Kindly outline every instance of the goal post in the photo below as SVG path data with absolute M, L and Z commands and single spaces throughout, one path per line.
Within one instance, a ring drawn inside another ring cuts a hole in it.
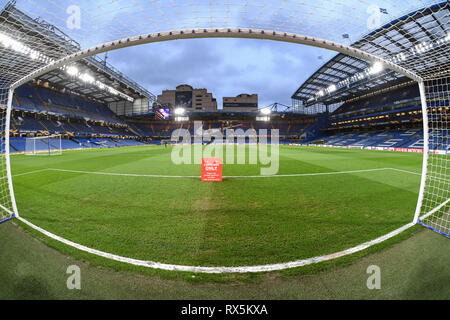
M 24 155 L 62 155 L 62 148 L 61 135 L 56 134 L 54 135 L 44 136 L 38 137 L 34 137 L 26 138 L 25 150 Z
M 12 98 L 6 105 L 7 93 L 52 71 L 70 74 L 73 82 L 80 80 L 89 85 L 95 85 L 127 99 L 127 95 L 99 81 L 86 82 L 86 75 L 78 68 L 83 60 L 104 52 L 148 43 L 182 39 L 205 38 L 249 38 L 282 41 L 332 50 L 344 55 L 335 58 L 336 67 L 319 86 L 313 85 L 303 97 L 303 101 L 320 101 L 324 96 L 337 94 L 345 90 L 352 91 L 352 85 L 365 80 L 364 87 L 370 91 L 384 76 L 396 87 L 404 75 L 419 83 L 424 127 L 424 154 L 421 183 L 416 211 L 413 220 L 448 236 L 450 232 L 450 59 L 450 2 L 441 0 L 417 1 L 393 1 L 389 7 L 381 8 L 369 2 L 328 0 L 325 5 L 307 1 L 282 0 L 264 1 L 247 1 L 231 0 L 215 1 L 193 0 L 181 10 L 178 3 L 161 6 L 159 1 L 137 3 L 126 10 L 118 11 L 115 2 L 87 10 L 83 8 L 83 28 L 76 28 L 68 23 L 61 23 L 67 7 L 45 0 L 31 0 L 18 5 L 14 1 L 0 0 L 0 63 L 4 67 L 0 77 L 0 130 L 3 134 L 2 145 L 3 154 L 0 158 L 0 193 L 0 208 L 11 211 L 14 198 L 9 161 L 9 127 Z M 28 140 L 25 154 L 44 155 L 61 154 L 61 136 L 58 149 L 48 137 L 41 140 Z M 60 33 L 49 32 L 48 25 L 54 25 L 83 44 L 79 47 L 63 42 Z M 112 28 L 107 19 L 100 19 L 106 12 L 116 15 L 123 23 Z M 137 15 L 150 23 L 136 25 L 134 19 Z M 45 24 L 41 24 L 30 17 L 45 16 Z M 91 35 L 102 33 L 102 43 L 97 43 L 97 38 Z M 331 12 L 338 12 L 339 19 L 330 19 Z M 3 192 L 9 184 L 10 194 Z
M 450 97 L 450 78 L 447 74 L 430 77 L 421 86 L 421 96 L 426 102 L 427 117 L 424 116 L 424 138 L 425 142 L 424 159 L 422 178 L 422 186 L 419 193 L 419 198 L 418 209 L 416 213 L 417 222 L 422 225 L 445 236 L 450 237 L 450 167 L 449 163 L 450 147 L 450 107 L 449 103 Z

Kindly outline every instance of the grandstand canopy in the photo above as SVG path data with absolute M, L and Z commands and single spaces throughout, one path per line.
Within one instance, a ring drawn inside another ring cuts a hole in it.
M 153 33 L 157 34 L 178 31 L 209 28 L 242 28 L 250 30 L 266 30 L 308 36 L 318 40 L 331 41 L 337 44 L 350 45 L 376 57 L 386 58 L 393 65 L 425 79 L 448 69 L 448 56 L 438 47 L 448 45 L 449 2 L 440 0 L 425 0 L 407 1 L 385 0 L 380 4 L 384 9 L 376 26 L 368 26 L 368 10 L 375 5 L 370 0 L 327 1 L 326 5 L 319 4 L 314 0 L 253 1 L 249 0 L 175 0 L 169 1 L 161 0 L 145 1 L 133 0 L 97 1 L 80 0 L 75 3 L 48 1 L 17 1 L 0 0 L 0 4 L 8 9 L 1 12 L 2 30 L 12 39 L 18 39 L 51 59 L 29 59 L 20 54 L 13 56 L 0 55 L 0 64 L 9 67 L 0 77 L 0 82 L 8 86 L 37 70 L 77 51 L 121 39 L 127 41 L 133 37 Z M 362 78 L 355 77 L 368 69 L 368 63 L 339 53 L 324 65 L 303 84 L 292 97 L 306 105 L 321 103 L 329 104 L 392 81 L 403 81 L 401 75 L 388 70 Z M 95 77 L 122 94 L 120 98 L 84 84 L 69 77 L 59 69 L 45 75 L 42 79 L 71 89 L 106 102 L 139 97 L 154 97 L 151 93 L 121 74 L 117 74 L 110 66 L 102 66 L 102 62 L 94 57 L 81 60 L 79 69 L 85 69 Z M 78 9 L 81 20 L 80 28 L 72 27 L 67 23 L 73 8 Z M 336 89 L 330 93 L 318 95 L 321 91 L 336 85 Z M 420 56 L 421 47 L 425 42 L 427 47 L 426 54 Z M 7 46 L 0 49 L 3 53 L 9 50 Z M 437 45 L 428 50 L 429 43 Z M 448 42 L 437 42 L 445 38 Z M 360 39 L 354 43 L 352 39 Z
M 304 106 L 309 106 L 319 103 L 327 105 L 337 103 L 356 96 L 367 93 L 367 91 L 399 84 L 409 81 L 406 77 L 391 70 L 385 70 L 376 74 L 369 74 L 365 73 L 371 66 L 368 62 L 342 54 L 338 54 L 323 65 L 300 86 L 292 96 L 293 99 L 302 101 Z M 388 60 L 397 59 L 399 64 L 405 59 L 404 52 L 415 53 L 418 43 L 434 43 L 447 36 L 446 31 L 447 26 L 450 22 L 449 7 L 448 2 L 444 2 L 409 13 L 386 24 L 353 43 L 352 46 L 384 58 Z M 422 60 L 422 69 L 424 65 L 437 71 L 447 68 L 450 62 L 448 56 L 439 55 L 427 61 Z M 345 85 L 338 86 L 334 92 L 323 94 L 329 86 L 345 83 Z M 424 59 L 419 56 L 415 56 L 415 59 Z M 365 77 L 357 77 L 363 73 Z
M 41 76 L 35 80 L 40 80 L 60 89 L 66 89 L 86 97 L 95 99 L 105 103 L 143 98 L 148 98 L 151 102 L 157 98 L 154 95 L 140 85 L 123 74 L 105 61 L 93 56 L 82 60 L 75 66 L 81 75 L 86 73 L 92 76 L 96 80 L 108 87 L 114 88 L 119 94 L 112 94 L 107 90 L 103 89 L 91 84 L 87 84 L 76 77 L 67 73 L 66 70 L 59 68 Z M 0 33 L 7 35 L 13 35 L 21 40 L 23 44 L 31 48 L 36 47 L 37 42 L 41 54 L 51 58 L 70 54 L 81 50 L 80 44 L 62 31 L 57 27 L 40 18 L 32 18 L 15 7 L 14 3 L 10 3 L 0 12 L 0 17 L 5 23 L 1 24 Z M 13 64 L 21 59 L 20 54 L 12 56 L 0 56 L 0 64 L 5 66 Z

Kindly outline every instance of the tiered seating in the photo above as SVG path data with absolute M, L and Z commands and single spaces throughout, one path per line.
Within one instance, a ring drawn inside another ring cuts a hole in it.
M 335 146 L 350 146 L 373 147 L 411 148 L 423 148 L 423 134 L 421 129 L 411 129 L 409 130 L 398 130 L 351 133 L 344 133 L 327 136 L 322 136 L 311 141 L 307 141 L 307 143 L 322 143 Z M 435 139 L 430 144 L 430 150 L 444 149 L 446 144 L 442 142 L 445 138 L 445 135 L 442 136 Z
M 377 95 L 364 99 L 356 101 L 346 102 L 336 110 L 333 112 L 333 116 L 341 114 L 348 114 L 349 115 L 358 111 L 368 111 L 376 109 L 380 109 L 390 106 L 395 103 L 395 104 L 399 104 L 399 102 L 406 103 L 407 105 L 408 101 L 413 101 L 420 96 L 418 86 L 413 86 L 405 87 L 394 90 L 390 92 Z
M 12 117 L 11 128 L 14 130 L 18 130 L 22 132 L 36 132 L 43 131 L 47 130 L 45 128 L 40 121 L 34 118 L 28 117 L 23 117 L 20 116 L 16 117 Z
M 10 152 L 24 152 L 25 150 L 25 139 L 16 137 L 10 137 Z
M 70 118 L 87 119 L 109 123 L 122 123 L 114 114 L 110 109 L 103 105 L 94 101 L 86 100 L 76 96 L 64 94 L 56 91 L 41 87 L 37 87 L 29 84 L 25 84 L 15 90 L 15 97 L 13 100 L 13 108 L 19 110 L 57 115 Z
M 203 121 L 202 126 L 203 130 L 213 129 L 219 129 L 224 135 L 226 127 L 235 130 L 239 129 L 246 131 L 249 129 L 256 129 L 254 130 L 267 129 L 269 134 L 271 129 L 279 129 L 280 137 L 289 137 L 294 136 L 296 137 L 303 133 L 311 124 L 309 123 L 300 123 L 296 122 L 292 123 L 288 121 L 269 122 L 251 121 L 234 121 L 228 125 L 223 122 L 217 121 Z M 174 130 L 182 128 L 189 130 L 190 134 L 194 136 L 194 121 L 180 123 L 154 120 L 149 120 L 148 122 L 138 121 L 128 121 L 129 130 L 128 130 L 130 136 L 134 135 L 161 138 L 169 138 Z
M 72 139 L 61 139 L 61 146 L 63 150 L 75 149 L 90 148 L 110 148 L 114 147 L 137 146 L 142 146 L 147 144 L 139 141 L 128 139 L 97 138 L 85 139 L 87 138 L 74 138 Z M 26 137 L 10 137 L 10 153 L 19 153 L 25 151 L 26 143 Z

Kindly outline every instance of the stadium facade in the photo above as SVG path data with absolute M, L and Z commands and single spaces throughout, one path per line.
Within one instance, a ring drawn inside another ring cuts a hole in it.
M 223 110 L 230 111 L 258 111 L 258 94 L 247 94 L 243 93 L 238 95 L 235 97 L 223 97 Z
M 157 98 L 158 103 L 173 110 L 177 108 L 182 108 L 188 111 L 213 111 L 217 110 L 217 100 L 214 98 L 212 93 L 207 92 L 207 89 L 203 88 L 195 88 L 195 90 L 192 86 L 185 84 L 177 86 L 175 90 L 163 90 L 161 94 Z

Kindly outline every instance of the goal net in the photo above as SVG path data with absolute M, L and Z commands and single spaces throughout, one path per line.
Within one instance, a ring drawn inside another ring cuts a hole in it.
M 440 77 L 425 81 L 424 86 L 424 94 L 427 102 L 428 120 L 425 127 L 428 137 L 424 138 L 428 140 L 428 157 L 426 165 L 426 172 L 422 178 L 424 181 L 424 185 L 421 196 L 423 200 L 418 221 L 421 224 L 433 230 L 450 237 L 450 165 L 449 161 L 450 149 L 450 76 Z M 450 51 L 445 54 L 449 55 Z M 446 37 L 450 39 L 450 35 Z
M 62 155 L 61 135 L 48 135 L 50 136 L 34 137 L 26 138 L 25 146 L 25 150 L 24 155 Z
M 0 128 L 3 133 L 0 169 L 0 203 L 6 218 L 16 211 L 9 161 L 10 112 L 15 112 L 14 90 L 32 80 L 46 82 L 58 81 L 58 74 L 70 75 L 70 80 L 60 82 L 70 90 L 72 81 L 82 81 L 86 93 L 96 88 L 132 103 L 133 98 L 120 91 L 113 81 L 106 83 L 108 77 L 94 78 L 89 72 L 102 66 L 94 55 L 128 46 L 160 41 L 199 37 L 235 37 L 277 40 L 310 45 L 320 48 L 321 52 L 308 54 L 313 68 L 326 68 L 327 60 L 335 58 L 336 64 L 323 79 L 309 87 L 301 102 L 318 101 L 332 94 L 338 104 L 341 92 L 362 93 L 355 85 L 363 83 L 364 94 L 369 97 L 374 91 L 383 92 L 388 85 L 393 87 L 406 78 L 421 87 L 421 102 L 424 132 L 424 155 L 417 209 L 410 219 L 448 236 L 450 232 L 450 167 L 449 162 L 450 80 L 450 2 L 442 0 L 426 0 L 408 1 L 384 0 L 381 8 L 372 1 L 360 0 L 339 1 L 289 0 L 254 1 L 247 0 L 133 1 L 124 0 L 110 1 L 64 1 L 32 0 L 19 2 L 0 0 Z M 44 153 L 51 154 L 50 144 L 42 140 Z M 308 108 L 303 104 L 297 108 L 309 109 L 324 105 L 319 103 Z M 33 141 L 29 150 L 39 155 Z M 289 55 L 299 52 L 287 52 L 285 60 L 290 60 Z

